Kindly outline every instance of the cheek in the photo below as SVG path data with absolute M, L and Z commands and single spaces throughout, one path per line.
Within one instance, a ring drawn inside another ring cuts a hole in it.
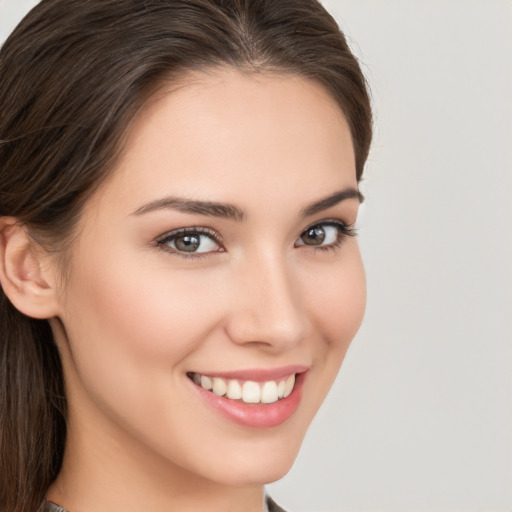
M 148 418 L 154 417 L 156 411 L 162 411 L 174 387 L 184 385 L 179 381 L 190 368 L 185 367 L 186 362 L 208 336 L 219 317 L 218 301 L 213 300 L 214 287 L 205 287 L 202 279 L 185 272 L 171 272 L 165 268 L 124 261 L 121 256 L 95 261 L 95 256 L 89 253 L 90 259 L 82 262 L 73 275 L 68 291 L 64 321 L 71 353 L 66 362 L 70 394 L 82 393 L 75 403 L 91 400 L 102 408 L 120 415 L 132 414 L 127 409 L 143 411 Z
M 353 251 L 347 252 L 340 264 L 329 269 L 328 275 L 318 276 L 321 280 L 315 288 L 316 293 L 311 295 L 311 307 L 314 316 L 317 320 L 318 325 L 322 326 L 322 333 L 326 348 L 334 350 L 338 349 L 345 350 L 357 332 L 361 324 L 364 314 L 366 302 L 366 283 L 364 269 L 357 246 Z
M 201 276 L 194 277 L 188 272 L 171 272 L 161 266 L 143 265 L 141 261 L 134 263 L 113 255 L 110 260 L 103 258 L 101 264 L 90 254 L 88 260 L 83 262 L 72 277 L 67 296 L 66 314 L 64 319 L 70 350 L 65 366 L 70 402 L 80 409 L 85 403 L 87 411 L 101 410 L 129 430 L 135 429 L 143 438 L 158 440 L 161 434 L 155 425 L 167 424 L 171 430 L 178 428 L 175 410 L 186 410 L 187 403 L 181 398 L 184 377 L 186 361 L 201 345 L 208 336 L 219 317 L 217 303 L 212 296 L 216 287 L 205 287 Z M 160 448 L 165 451 L 165 441 Z
M 360 326 L 364 315 L 366 300 L 366 283 L 364 269 L 357 246 L 354 244 L 350 251 L 346 251 L 339 265 L 332 266 L 324 275 L 317 271 L 318 284 L 315 288 L 315 293 L 309 294 L 309 309 L 318 335 L 315 339 L 313 371 L 315 372 L 318 385 L 310 391 L 314 396 L 313 400 L 319 403 L 324 399 L 338 373 L 348 348 Z
M 102 350 L 108 345 L 131 354 L 142 362 L 147 359 L 158 359 L 164 354 L 178 359 L 188 351 L 195 338 L 213 322 L 215 317 L 215 302 L 207 296 L 209 289 L 204 287 L 199 279 L 191 279 L 181 273 L 166 273 L 164 269 L 145 268 L 141 265 L 125 266 L 103 264 L 100 271 L 82 272 L 73 285 L 74 290 L 80 290 L 72 300 L 75 311 L 70 313 L 69 318 L 80 318 L 82 331 L 87 333 L 88 343 L 101 344 Z M 201 312 L 199 323 L 198 309 Z M 99 268 L 92 265 L 92 270 Z

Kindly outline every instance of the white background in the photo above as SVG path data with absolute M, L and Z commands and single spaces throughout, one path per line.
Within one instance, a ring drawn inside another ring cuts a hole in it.
M 367 199 L 361 220 L 360 239 L 368 276 L 368 304 L 365 322 L 348 353 L 338 380 L 311 429 L 296 464 L 288 477 L 268 488 L 277 501 L 293 512 L 512 512 L 512 11 L 511 0 L 324 0 L 348 36 L 352 48 L 360 58 L 372 89 L 375 111 L 376 135 L 363 188 Z M 34 0 L 0 0 L 0 40 L 4 39 Z

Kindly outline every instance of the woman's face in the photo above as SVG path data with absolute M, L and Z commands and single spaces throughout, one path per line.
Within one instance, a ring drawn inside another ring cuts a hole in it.
M 365 279 L 356 238 L 349 236 L 359 207 L 352 142 L 347 122 L 332 98 L 316 83 L 290 75 L 244 74 L 226 69 L 204 74 L 195 73 L 182 87 L 154 98 L 139 115 L 129 133 L 125 151 L 111 177 L 88 202 L 77 229 L 78 237 L 70 258 L 69 276 L 59 295 L 61 329 L 53 322 L 63 360 L 69 404 L 69 450 L 81 446 L 104 465 L 114 464 L 120 472 L 133 466 L 159 468 L 233 486 L 270 482 L 288 472 L 311 421 L 334 380 L 347 349 L 362 320 L 365 301 Z

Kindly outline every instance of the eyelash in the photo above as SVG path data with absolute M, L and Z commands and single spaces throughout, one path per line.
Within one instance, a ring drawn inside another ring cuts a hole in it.
M 329 226 L 337 228 L 338 234 L 336 241 L 327 245 L 309 246 L 312 250 L 326 252 L 335 251 L 341 247 L 346 240 L 347 237 L 353 237 L 357 236 L 357 232 L 356 227 L 335 219 L 329 219 L 315 223 L 303 231 L 299 237 L 299 238 L 309 230 L 318 226 Z M 309 247 L 306 244 L 305 247 Z
M 200 259 L 208 256 L 213 252 L 225 252 L 220 235 L 210 227 L 195 227 L 182 228 L 168 233 L 164 235 L 156 240 L 156 246 L 162 250 L 173 255 L 186 259 Z M 294 247 L 307 247 L 315 251 L 319 251 L 328 252 L 337 250 L 344 242 L 347 237 L 352 237 L 357 236 L 357 231 L 354 225 L 349 225 L 339 220 L 333 219 L 327 219 L 308 226 L 297 238 L 300 238 L 308 231 L 314 228 L 327 226 L 334 227 L 338 230 L 338 235 L 336 241 L 326 245 L 313 245 L 301 244 Z M 184 235 L 206 235 L 217 244 L 222 250 L 199 253 L 195 252 L 188 253 L 171 248 L 168 244 Z

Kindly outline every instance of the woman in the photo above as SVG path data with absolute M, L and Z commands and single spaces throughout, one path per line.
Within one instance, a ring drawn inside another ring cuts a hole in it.
M 61 510 L 56 504 L 71 511 L 188 510 L 263 510 L 263 485 L 281 477 L 290 469 L 306 430 L 331 385 L 364 313 L 365 277 L 353 229 L 361 197 L 358 187 L 371 140 L 371 114 L 364 78 L 335 22 L 316 0 L 43 0 L 14 31 L 0 52 L 0 143 L 1 421 L 1 511 Z M 269 498 L 265 502 L 270 510 L 280 510 Z

